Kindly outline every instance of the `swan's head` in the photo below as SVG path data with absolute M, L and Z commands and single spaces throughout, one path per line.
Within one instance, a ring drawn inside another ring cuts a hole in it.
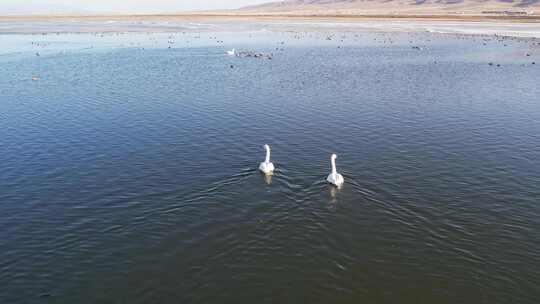
M 266 143 L 263 147 L 268 150 L 269 148 L 270 150 L 270 146 L 267 144 Z
M 338 157 L 337 156 L 336 154 L 332 154 L 331 157 L 332 160 L 334 160 Z

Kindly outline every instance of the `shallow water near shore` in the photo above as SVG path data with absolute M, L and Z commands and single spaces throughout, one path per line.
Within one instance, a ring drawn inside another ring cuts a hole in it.
M 2 35 L 0 94 L 0 303 L 427 303 L 537 303 L 540 265 L 540 85 L 540 50 L 535 41 L 426 33 L 389 33 L 250 31 L 209 33 Z M 338 153 L 337 166 L 347 182 L 341 190 L 330 187 L 324 181 L 329 171 L 329 155 Z M 267 179 L 256 170 L 264 157 L 263 144 L 271 144 L 276 173 Z M 231 48 L 273 54 L 272 59 L 226 57 L 225 51 Z

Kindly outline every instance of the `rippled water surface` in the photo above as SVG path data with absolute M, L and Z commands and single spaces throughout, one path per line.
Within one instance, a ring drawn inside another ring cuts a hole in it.
M 0 159 L 0 303 L 538 303 L 540 275 L 540 48 L 534 41 L 430 34 L 327 32 L 248 31 L 235 33 L 111 34 L 0 35 Z M 338 168 L 347 181 L 339 190 L 325 184 L 331 152 L 338 153 Z M 256 172 L 268 142 L 277 171 L 270 179 Z M 234 58 L 223 54 L 233 46 L 240 50 L 274 53 L 272 59 Z

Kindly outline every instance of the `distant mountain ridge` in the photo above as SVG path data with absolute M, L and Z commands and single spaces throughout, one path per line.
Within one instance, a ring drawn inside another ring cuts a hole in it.
M 487 14 L 491 13 L 510 14 L 514 13 L 535 14 L 540 13 L 540 0 L 283 0 L 245 7 L 240 9 L 245 11 L 268 12 L 304 12 L 326 14 L 339 13 L 343 14 L 374 13 L 386 14 L 413 13 L 482 13 Z

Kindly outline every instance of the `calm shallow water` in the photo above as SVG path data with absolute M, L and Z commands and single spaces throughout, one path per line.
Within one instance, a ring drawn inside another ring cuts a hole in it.
M 540 50 L 529 41 L 486 41 L 480 38 L 431 34 L 338 33 L 327 41 L 328 33 L 260 32 L 239 33 L 91 35 L 66 34 L 50 36 L 0 35 L 6 47 L 0 56 L 0 271 L 0 303 L 537 303 L 540 278 L 540 64 Z M 331 152 L 338 152 L 338 167 L 347 181 L 339 191 L 323 182 L 329 171 L 328 157 Z M 257 172 L 258 163 L 264 159 L 263 143 L 271 144 L 277 172 L 269 181 Z M 273 60 L 226 57 L 224 51 L 230 48 L 274 52 Z

